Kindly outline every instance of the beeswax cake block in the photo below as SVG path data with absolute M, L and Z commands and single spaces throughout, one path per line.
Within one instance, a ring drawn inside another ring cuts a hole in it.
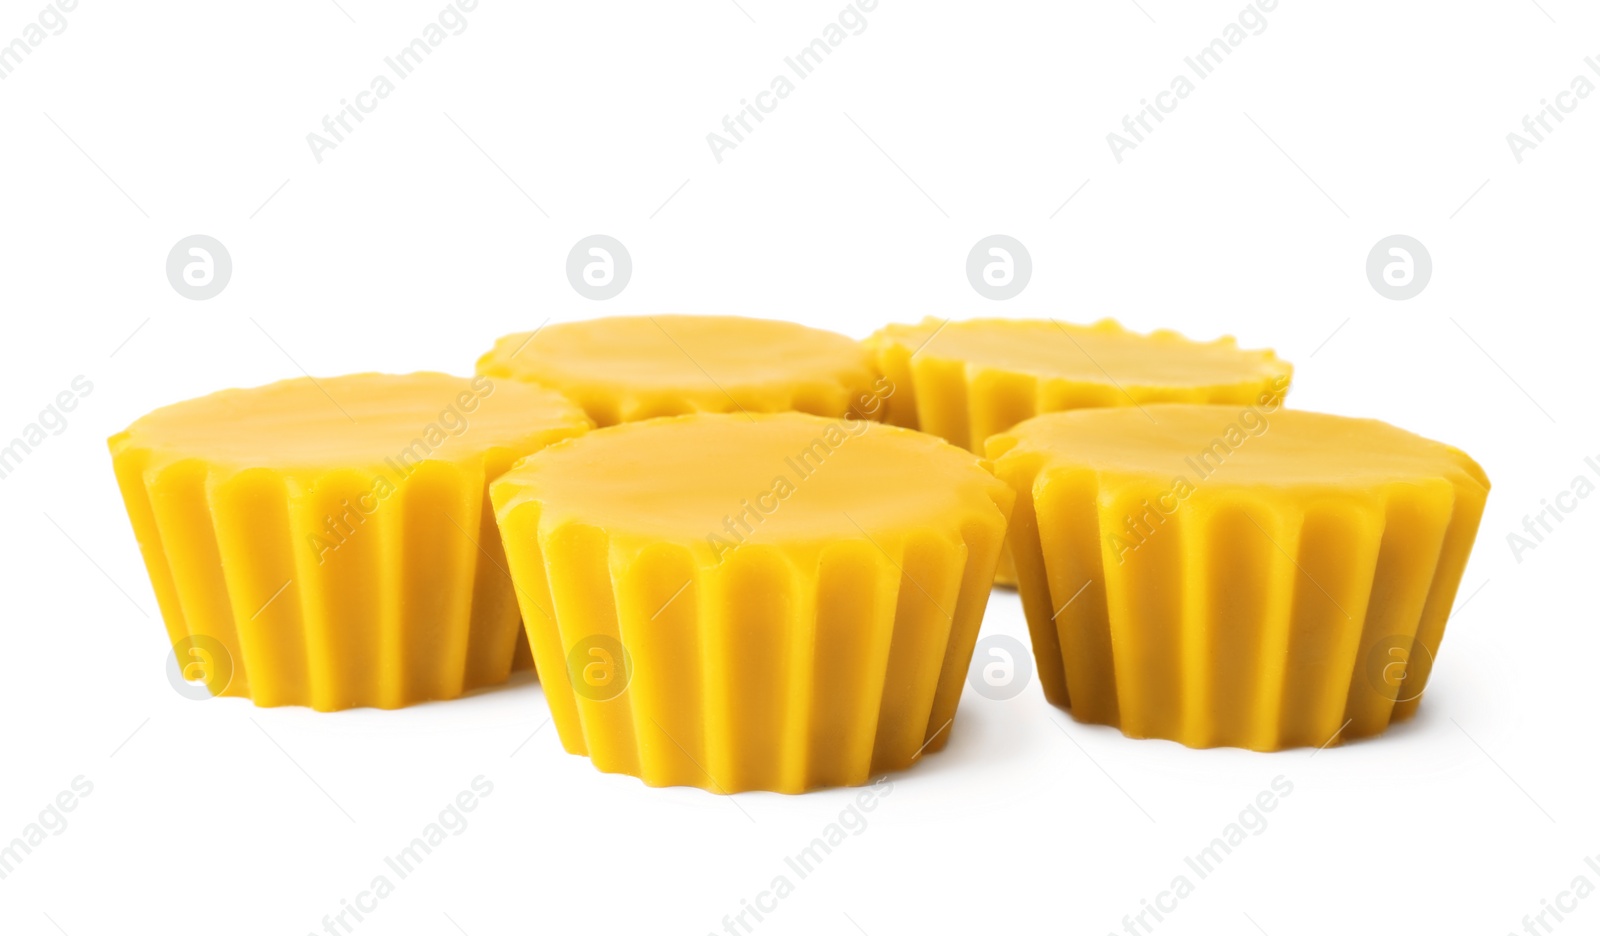
M 487 483 L 524 455 L 593 427 L 581 409 L 552 391 L 513 381 L 419 373 L 290 380 L 252 389 L 229 390 L 155 410 L 109 440 L 115 472 L 180 668 L 216 694 L 249 697 L 259 706 L 303 705 L 326 711 L 361 706 L 393 708 L 505 681 L 519 643 L 519 616 L 487 494 Z
M 804 412 L 830 417 L 880 418 L 885 390 L 865 349 L 849 337 L 788 322 L 725 316 L 664 315 L 606 318 L 550 325 L 533 332 L 507 335 L 478 361 L 478 373 L 533 382 L 559 390 L 580 404 L 600 426 L 695 412 Z
M 870 421 L 791 414 L 696 414 L 604 428 L 528 457 L 491 486 L 492 496 L 543 688 L 565 749 L 588 756 L 601 771 L 634 775 L 653 786 L 689 785 L 721 793 L 760 789 L 792 793 L 828 786 L 862 784 L 883 770 L 902 769 L 948 740 L 1014 496 L 975 456 L 931 436 Z
M 1490 488 L 1485 472 L 1463 452 L 1379 422 L 1259 406 L 1150 404 L 1146 413 L 1126 408 L 1071 411 L 1037 417 L 988 440 L 996 471 L 1019 495 L 1008 541 L 1018 564 L 1019 586 L 1046 698 L 1082 721 L 1116 726 L 1131 737 L 1172 739 L 1191 747 L 1233 746 L 1268 751 L 1372 736 L 1415 711 L 1432 667 Z
M 986 438 L 1038 414 L 1091 407 L 1138 406 L 1158 402 L 1217 403 L 1256 405 L 1285 396 L 1293 369 L 1268 350 L 1241 350 L 1230 336 L 1206 343 L 1191 341 L 1174 332 L 1133 333 L 1108 318 L 1090 326 L 1067 324 L 1051 319 L 983 319 L 957 322 L 930 318 L 917 325 L 901 324 L 887 326 L 866 341 L 893 392 L 886 397 L 886 421 L 936 434 L 981 454 Z M 1008 585 L 1016 582 L 1009 552 L 1003 555 L 996 581 Z

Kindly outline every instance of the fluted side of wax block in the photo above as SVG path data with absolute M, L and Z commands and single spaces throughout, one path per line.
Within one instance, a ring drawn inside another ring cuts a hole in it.
M 210 689 L 223 695 L 250 697 L 258 706 L 303 705 L 326 711 L 359 706 L 394 708 L 428 700 L 454 698 L 469 690 L 505 681 L 510 671 L 520 632 L 519 612 L 486 492 L 486 463 L 504 467 L 515 453 L 493 453 L 476 463 L 420 462 L 377 497 L 374 475 L 350 469 L 310 475 L 267 468 L 234 469 L 195 458 L 165 460 L 112 439 L 117 479 L 174 647 L 193 637 L 219 640 L 228 657 L 231 679 Z
M 1483 511 L 1487 487 L 1480 469 L 1463 455 L 1461 477 L 1345 490 L 1234 491 L 1194 497 L 1170 514 L 1151 510 L 1164 489 L 1023 456 L 998 460 L 997 471 L 1020 494 L 1009 537 L 1045 696 L 1082 721 L 1116 726 L 1129 736 L 1168 738 L 1192 747 L 1234 746 L 1269 751 L 1372 736 L 1416 711 Z
M 928 529 L 834 542 L 806 549 L 747 543 L 714 561 L 703 550 L 667 543 L 641 543 L 582 523 L 550 523 L 541 504 L 496 485 L 496 505 L 534 656 L 562 743 L 571 753 L 588 755 L 599 770 L 634 775 L 653 786 L 689 785 L 724 794 L 756 789 L 795 793 L 826 786 L 863 784 L 883 771 L 903 769 L 947 739 L 986 602 L 1011 500 L 997 489 L 996 503 Z

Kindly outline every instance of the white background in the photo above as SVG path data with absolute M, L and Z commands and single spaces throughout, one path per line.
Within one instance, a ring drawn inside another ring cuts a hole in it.
M 478 774 L 495 785 L 471 820 L 355 929 L 359 934 L 707 933 L 754 898 L 856 793 L 713 795 L 600 774 L 558 745 L 536 682 L 400 712 L 259 710 L 242 700 L 187 702 L 164 679 L 165 635 L 113 479 L 104 438 L 152 407 L 230 386 L 365 370 L 468 370 L 496 336 L 543 322 L 617 313 L 715 312 L 785 317 L 863 337 L 887 320 L 998 314 L 1098 318 L 1275 348 L 1298 366 L 1291 406 L 1379 418 L 1466 449 L 1495 483 L 1430 690 L 1417 719 L 1378 740 L 1320 752 L 1195 751 L 1080 724 L 1044 703 L 1036 685 L 1006 703 L 966 694 L 949 748 L 899 776 L 869 821 L 756 928 L 758 933 L 1115 932 L 1279 774 L 1295 785 L 1269 822 L 1157 927 L 1159 933 L 1509 932 L 1571 885 L 1600 846 L 1594 787 L 1594 589 L 1600 498 L 1590 498 L 1519 563 L 1505 538 L 1600 456 L 1594 406 L 1597 94 L 1518 164 L 1505 137 L 1600 55 L 1600 13 L 1576 0 L 1449 5 L 1286 1 L 1120 165 L 1104 139 L 1239 13 L 1240 1 L 958 4 L 887 0 L 720 165 L 704 139 L 837 15 L 841 1 L 529 4 L 487 0 L 320 165 L 305 138 L 437 15 L 441 2 L 129 3 L 87 0 L 0 85 L 0 439 L 9 440 L 79 374 L 95 385 L 68 422 L 1 483 L 0 841 L 18 834 L 78 774 L 94 783 L 64 830 L 0 882 L 0 930 L 8 934 L 314 933 Z M 1034 279 L 1017 299 L 984 301 L 964 279 L 966 251 L 993 232 L 1016 236 L 1032 250 Z M 617 236 L 633 253 L 633 282 L 607 303 L 580 298 L 562 272 L 569 247 L 592 232 Z M 1434 257 L 1433 282 L 1409 302 L 1380 298 L 1363 273 L 1373 243 L 1395 232 L 1419 237 Z M 165 280 L 165 256 L 179 237 L 217 236 L 233 254 L 233 280 L 214 300 L 186 301 Z M 996 592 L 984 631 L 1026 636 L 1015 594 Z M 2 0 L 0 43 L 19 36 L 42 2 Z M 1594 932 L 1600 899 L 1588 898 L 1557 931 Z

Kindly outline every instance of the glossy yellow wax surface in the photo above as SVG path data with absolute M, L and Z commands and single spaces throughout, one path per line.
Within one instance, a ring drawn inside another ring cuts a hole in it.
M 945 743 L 960 695 L 1014 495 L 971 454 L 926 435 L 870 422 L 788 414 L 704 414 L 634 423 L 597 431 L 529 457 L 493 485 L 492 494 L 545 692 L 564 745 L 609 772 L 633 773 L 653 785 L 693 785 L 719 792 L 760 789 L 796 792 L 820 786 L 865 783 L 877 771 L 902 768 Z
M 389 707 L 460 695 L 464 690 L 505 680 L 517 645 L 518 617 L 487 496 L 487 483 L 524 455 L 592 427 L 584 412 L 555 393 L 519 382 L 432 374 L 363 374 L 225 391 L 153 411 L 109 440 L 117 478 L 180 665 L 215 694 L 248 696 L 260 705 L 299 704 L 327 710 L 367 705 Z
M 503 336 L 478 362 L 478 373 L 529 381 L 557 389 L 581 404 L 600 425 L 697 412 L 777 412 L 793 410 L 838 418 L 849 412 L 872 419 L 878 408 L 874 394 L 875 373 L 868 353 L 849 337 L 788 322 L 728 316 L 662 315 L 606 318 L 548 325 L 536 331 Z
M 1144 409 L 1081 410 L 1038 417 L 988 441 L 997 474 L 1019 494 L 1009 538 L 1045 695 L 1081 720 L 1115 725 L 1131 736 L 1169 738 L 1193 747 L 1238 746 L 1264 751 L 1374 735 L 1416 710 L 1479 524 L 1489 484 L 1481 468 L 1459 450 L 1378 422 L 1261 406 L 1153 404 Z
M 581 431 L 587 422 L 569 399 L 518 383 L 429 373 L 394 375 L 370 373 L 318 379 L 294 379 L 249 389 L 230 389 L 155 410 L 137 420 L 112 440 L 113 450 L 140 449 L 156 458 L 177 459 L 199 457 L 218 467 L 322 471 L 359 468 L 384 469 L 386 464 L 419 457 L 468 465 L 493 448 L 531 450 Z
M 1263 488 L 1310 494 L 1322 490 L 1370 489 L 1393 483 L 1428 483 L 1443 479 L 1454 485 L 1488 486 L 1481 469 L 1462 451 L 1378 421 L 1271 407 L 1162 405 L 1145 413 L 1098 411 L 1030 421 L 990 444 L 989 452 L 1032 461 L 1052 470 L 1091 470 L 1102 478 L 1168 485 L 1175 476 L 1208 471 L 1202 494 L 1207 500 L 1224 492 L 1256 492 Z

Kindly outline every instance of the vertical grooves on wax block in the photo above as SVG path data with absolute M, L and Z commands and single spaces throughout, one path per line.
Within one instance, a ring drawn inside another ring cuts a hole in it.
M 528 499 L 501 513 L 504 505 L 496 504 L 496 513 L 502 517 L 500 526 L 509 572 L 517 584 L 515 592 L 530 650 L 551 716 L 564 749 L 575 754 L 588 754 L 581 718 L 567 668 L 564 648 L 555 618 L 555 607 L 550 582 L 551 569 L 547 561 L 546 534 L 542 524 L 542 504 Z
M 170 644 L 174 645 L 188 635 L 188 628 L 177 593 L 151 503 L 152 497 L 146 473 L 150 458 L 147 450 L 126 447 L 124 434 L 112 439 L 113 467 L 128 515 L 155 594 Z
M 796 599 L 792 567 L 779 549 L 750 543 L 726 553 L 713 578 L 715 584 L 706 609 L 706 757 L 702 763 L 715 791 L 730 792 L 752 789 L 780 789 L 784 759 L 782 734 L 789 712 L 790 688 L 786 655 L 792 643 L 791 624 Z
M 616 591 L 620 639 L 630 650 L 631 678 L 619 700 L 629 706 L 636 733 L 641 778 L 651 786 L 689 785 L 705 788 L 710 785 L 701 764 L 705 762 L 704 636 L 699 627 L 702 597 L 693 557 L 687 549 L 669 544 L 652 544 L 619 573 Z
M 1289 636 L 1281 691 L 1283 715 L 1279 727 L 1279 746 L 1321 746 L 1333 740 L 1345 721 L 1351 674 L 1358 665 L 1361 640 L 1383 527 L 1382 504 L 1359 499 L 1342 497 L 1311 502 L 1304 510 L 1291 615 L 1294 630 Z
M 797 567 L 792 559 L 786 559 L 783 588 L 789 597 L 781 634 L 787 649 L 775 661 L 784 669 L 782 681 L 786 688 L 778 730 L 781 743 L 776 791 L 800 794 L 806 790 L 806 777 L 814 766 L 813 751 L 808 742 L 816 717 L 817 691 L 810 678 L 817 654 L 818 600 L 814 567 L 803 569 Z
M 920 429 L 918 401 L 911 352 L 896 343 L 884 342 L 877 351 L 877 363 L 885 378 L 889 381 L 892 391 L 884 403 L 883 420 L 889 424 L 912 429 Z
M 694 412 L 696 408 L 686 401 L 670 395 L 664 394 L 639 398 L 635 397 L 624 399 L 621 404 L 620 413 L 620 422 L 630 422 L 641 421 L 646 419 L 671 417 Z
M 383 706 L 395 707 L 417 701 L 458 697 L 464 689 L 473 618 L 472 591 L 481 556 L 474 533 L 480 530 L 482 476 L 477 468 L 434 461 L 420 462 L 399 492 L 397 533 L 404 552 L 397 579 L 384 585 L 399 590 L 400 612 L 386 623 L 398 626 L 385 640 L 394 640 L 399 669 L 393 676 L 395 685 L 384 686 Z
M 1477 466 L 1466 459 L 1476 474 L 1472 481 L 1460 480 L 1454 485 L 1453 504 L 1434 580 L 1430 588 L 1418 631 L 1417 641 L 1433 657 L 1437 657 L 1443 636 L 1477 532 L 1487 495 L 1487 480 Z M 1412 716 L 1420 702 L 1420 691 L 1406 693 L 1407 698 L 1397 703 L 1393 718 L 1402 719 Z
M 239 636 L 242 659 L 233 661 L 236 674 L 248 673 L 251 696 L 257 706 L 307 704 L 312 694 L 300 604 L 295 550 L 303 550 L 314 556 L 313 544 L 295 538 L 291 531 L 288 506 L 291 496 L 289 480 L 272 469 L 250 469 L 216 484 L 212 496 L 217 542 Z
M 1143 519 L 1145 495 L 1137 489 L 1105 486 L 1099 495 L 1099 528 L 1104 540 L 1107 611 L 1115 657 L 1115 681 L 1121 730 L 1132 737 L 1181 737 L 1186 700 L 1196 687 L 1186 661 L 1185 623 L 1197 606 L 1195 576 L 1184 575 L 1184 560 L 1194 545 L 1185 541 L 1199 532 L 1181 510 L 1171 517 Z
M 531 671 L 535 668 L 531 647 L 526 634 L 526 630 L 522 627 L 519 616 L 517 626 L 517 633 L 511 667 L 512 672 Z
M 810 763 L 805 781 L 811 787 L 862 784 L 870 779 L 873 751 L 888 666 L 900 572 L 870 543 L 841 541 L 825 547 L 818 559 L 815 639 L 810 678 L 816 688 L 806 742 Z
M 1068 705 L 1068 690 L 1063 668 L 1062 652 L 1053 624 L 1047 623 L 1053 611 L 1041 538 L 1045 534 L 1036 513 L 1039 484 L 1037 461 L 1014 458 L 996 461 L 996 469 L 1000 476 L 1017 494 L 1007 531 L 1007 549 L 1017 566 L 1019 595 L 1028 625 L 1036 667 L 1046 699 L 1052 704 L 1064 707 Z M 997 459 L 1003 450 L 991 444 L 988 453 Z
M 1447 482 L 1440 481 L 1438 486 L 1392 485 L 1383 492 L 1386 502 L 1384 530 L 1373 579 L 1369 604 L 1358 653 L 1351 669 L 1346 714 L 1352 721 L 1344 737 L 1357 738 L 1381 733 L 1391 722 L 1396 698 L 1410 689 L 1402 683 L 1394 686 L 1369 678 L 1368 666 L 1375 655 L 1383 656 L 1387 651 L 1373 648 L 1389 638 L 1414 638 L 1439 561 L 1453 496 Z
M 788 406 L 777 408 L 807 413 L 833 419 L 843 419 L 847 412 L 859 418 L 867 418 L 853 408 L 853 395 L 860 388 L 848 389 L 831 382 L 807 383 L 792 389 Z
M 1046 413 L 1085 408 L 1094 408 L 1131 405 L 1134 401 L 1119 388 L 1107 384 L 1061 378 L 1052 378 L 1039 381 L 1035 408 L 1040 413 Z
M 386 564 L 400 560 L 397 551 L 391 548 L 389 527 L 397 523 L 397 506 L 383 503 L 370 516 L 353 514 L 347 504 L 356 505 L 373 490 L 373 478 L 349 469 L 320 475 L 291 505 L 290 524 L 294 542 L 308 545 L 297 554 L 299 573 L 289 590 L 298 592 L 302 608 L 311 691 L 310 706 L 325 712 L 374 703 L 380 698 L 379 671 L 383 664 L 381 624 L 397 597 L 380 587 Z M 312 553 L 309 544 L 321 540 L 320 559 Z
M 464 691 L 503 683 L 514 669 L 532 668 L 532 660 L 521 618 L 517 594 L 509 573 L 509 564 L 488 486 L 520 457 L 515 450 L 490 449 L 482 459 L 475 484 L 470 493 L 478 502 L 478 525 L 465 527 L 477 542 L 472 553 L 474 565 L 471 587 L 471 623 L 463 682 Z
M 953 722 L 971 663 L 971 658 L 991 589 L 993 571 L 1005 542 L 1003 517 L 992 514 L 986 517 L 969 517 L 961 526 L 961 546 L 950 574 L 955 578 L 956 592 L 952 613 L 953 620 L 936 685 L 924 738 L 928 752 L 941 750 L 948 741 L 953 729 Z
M 1289 509 L 1279 516 L 1275 526 L 1268 512 L 1250 507 L 1247 514 L 1271 533 L 1274 540 L 1267 558 L 1271 570 L 1267 576 L 1268 590 L 1262 597 L 1258 632 L 1261 640 L 1255 649 L 1254 692 L 1245 704 L 1247 716 L 1240 728 L 1244 746 L 1261 752 L 1281 749 L 1284 724 L 1289 713 L 1286 709 L 1287 674 L 1294 621 L 1293 612 L 1297 594 L 1305 577 L 1293 556 L 1302 551 L 1305 515 L 1298 509 Z
M 215 534 L 208 489 L 209 466 L 200 460 L 187 460 L 164 467 L 149 482 L 152 510 L 171 571 L 175 590 L 189 634 L 210 636 L 221 642 L 235 662 L 243 659 Z M 235 668 L 235 676 L 224 695 L 249 696 L 249 686 L 240 666 Z
M 1192 673 L 1204 673 L 1205 684 L 1185 729 L 1185 743 L 1195 747 L 1234 746 L 1261 750 L 1270 748 L 1278 719 L 1284 648 L 1288 640 L 1286 615 L 1292 600 L 1298 572 L 1291 557 L 1299 547 L 1299 518 L 1292 512 L 1275 511 L 1273 503 L 1228 502 L 1218 505 L 1211 517 L 1197 523 L 1204 529 L 1191 563 L 1202 569 L 1204 637 L 1186 648 Z
M 1072 709 L 1075 718 L 1094 723 L 1120 725 L 1119 689 L 1107 604 L 1107 572 L 1099 512 L 1100 482 L 1093 472 L 1056 470 L 1034 482 L 1033 495 L 1039 515 L 1040 550 L 1048 557 L 1046 607 L 1038 619 L 1035 645 L 1054 649 L 1047 661 L 1042 650 L 1035 656 L 1049 698 L 1052 676 L 1061 681 L 1063 697 L 1049 701 Z
M 615 589 L 611 571 L 609 538 L 602 529 L 575 522 L 556 527 L 543 540 L 553 603 L 552 611 L 558 628 L 561 665 L 568 670 L 586 748 L 597 769 L 607 772 L 637 773 L 639 768 L 632 715 L 626 691 L 616 696 L 579 685 L 587 665 L 607 665 L 606 655 L 620 644 Z M 584 639 L 596 635 L 610 639 L 608 644 L 574 652 Z
M 940 436 L 959 447 L 972 449 L 967 393 L 968 389 L 965 365 L 958 361 L 942 361 L 928 356 L 912 362 L 916 399 L 918 425 L 921 431 Z
M 898 592 L 896 614 L 874 747 L 872 773 L 888 769 L 903 769 L 911 764 L 925 743 L 935 689 L 952 625 L 959 584 L 952 574 L 961 547 L 940 537 L 915 532 L 905 538 L 897 563 L 902 571 Z
M 409 504 L 414 497 L 424 498 L 427 481 L 418 479 L 429 477 L 428 463 L 424 462 L 412 468 L 413 473 L 399 481 L 397 491 L 367 525 L 378 544 L 380 560 L 364 581 L 364 588 L 377 611 L 374 621 L 373 659 L 367 661 L 371 670 L 370 687 L 350 698 L 349 705 L 373 704 L 381 708 L 399 708 L 405 691 L 405 653 L 404 634 L 407 615 L 405 582 L 414 576 L 408 562 L 407 535 Z M 345 672 L 350 679 L 361 678 L 356 668 L 346 661 Z
M 630 405 L 629 400 L 614 401 L 609 396 L 597 394 L 586 394 L 580 391 L 571 394 L 596 424 L 597 428 L 602 428 L 617 425 L 624 421 L 621 412 L 623 407 Z
M 1038 380 L 1030 375 L 1011 373 L 999 369 L 974 367 L 969 374 L 969 420 L 967 437 L 973 450 L 981 452 L 984 441 L 990 436 L 1008 430 L 1017 424 L 1038 414 Z

